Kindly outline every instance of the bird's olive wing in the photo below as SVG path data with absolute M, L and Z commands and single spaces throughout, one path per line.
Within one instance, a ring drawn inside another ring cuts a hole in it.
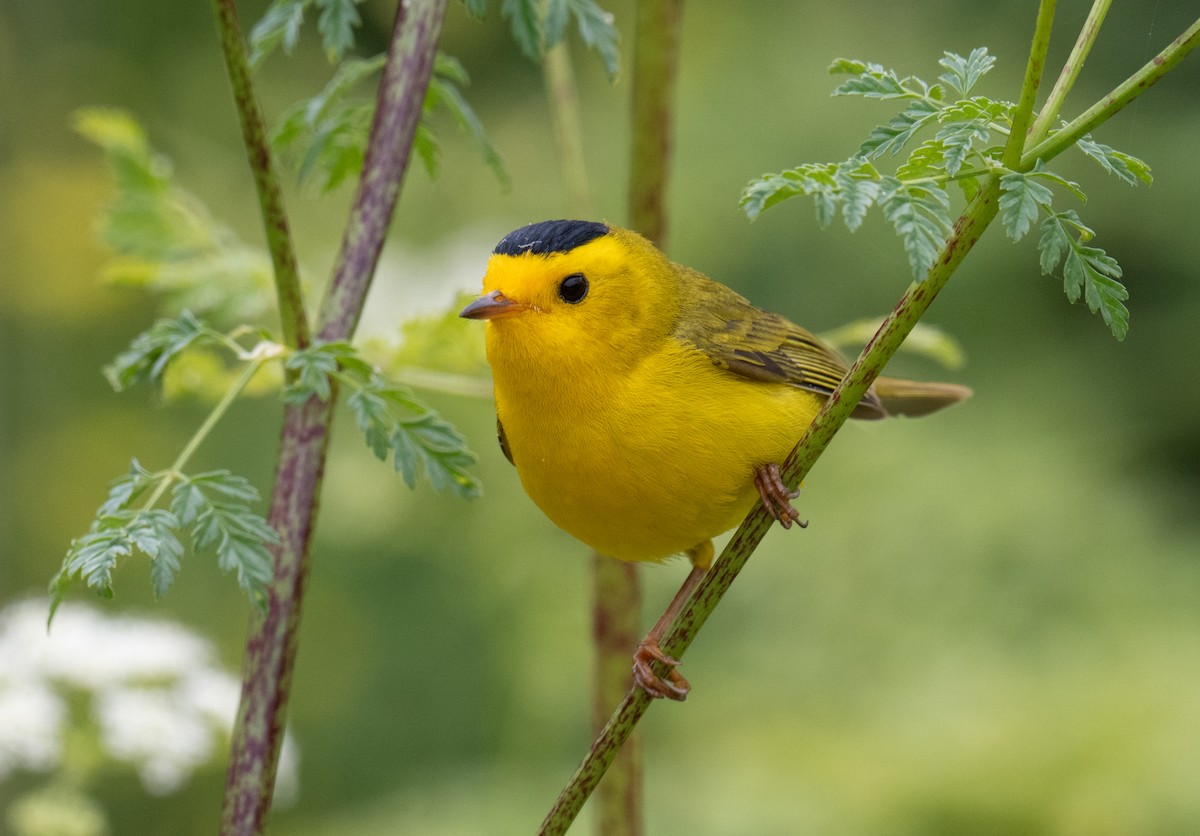
M 846 374 L 848 367 L 840 356 L 811 333 L 781 316 L 761 310 L 733 291 L 698 274 L 692 274 L 683 284 L 684 290 L 680 316 L 675 329 L 676 338 L 697 348 L 718 366 L 751 380 L 791 385 L 823 395 L 830 394 Z M 875 392 L 868 391 L 856 409 L 855 417 L 882 417 L 886 414 Z

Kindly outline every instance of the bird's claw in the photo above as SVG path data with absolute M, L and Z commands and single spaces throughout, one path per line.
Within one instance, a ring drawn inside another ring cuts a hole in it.
M 690 690 L 690 683 L 674 669 L 680 662 L 664 653 L 656 641 L 646 639 L 641 642 L 634 654 L 633 673 L 634 682 L 650 696 L 657 699 L 665 698 L 680 701 L 685 700 Z M 668 668 L 665 679 L 654 672 L 651 666 L 652 662 L 660 662 Z
M 758 466 L 755 473 L 755 483 L 767 511 L 787 530 L 795 523 L 802 528 L 807 527 L 807 521 L 799 519 L 799 513 L 790 501 L 799 495 L 798 491 L 790 491 L 783 482 L 778 466 L 774 462 Z

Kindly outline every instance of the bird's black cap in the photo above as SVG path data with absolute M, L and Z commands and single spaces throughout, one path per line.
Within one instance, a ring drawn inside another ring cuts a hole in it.
M 609 227 L 605 223 L 575 220 L 550 220 L 527 225 L 511 232 L 498 243 L 493 252 L 500 255 L 520 255 L 525 254 L 544 255 L 569 252 L 577 247 L 610 233 Z

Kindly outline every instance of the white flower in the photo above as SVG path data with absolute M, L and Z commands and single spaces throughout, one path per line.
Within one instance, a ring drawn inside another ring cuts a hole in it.
M 0 683 L 0 780 L 4 779 L 8 773 L 20 769 L 32 771 L 50 771 L 61 761 L 62 731 L 66 710 L 60 698 L 48 687 L 41 682 L 18 683 Z
M 114 759 L 135 768 L 148 792 L 159 796 L 176 791 L 198 767 L 210 762 L 227 744 L 241 691 L 238 680 L 218 667 L 213 645 L 177 624 L 125 616 L 108 616 L 82 604 L 66 603 L 60 607 L 50 632 L 46 630 L 47 603 L 32 599 L 12 605 L 0 614 L 0 781 L 13 770 L 47 771 L 61 764 L 68 723 L 68 696 L 88 695 L 102 750 Z M 286 742 L 279 762 L 280 800 L 294 797 L 298 771 L 295 749 Z

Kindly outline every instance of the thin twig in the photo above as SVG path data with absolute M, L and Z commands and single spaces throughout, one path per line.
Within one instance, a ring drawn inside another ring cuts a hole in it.
M 1033 115 L 1038 90 L 1044 70 L 1045 60 L 1050 41 L 1056 0 L 1041 0 L 1035 25 L 1035 30 L 1019 99 L 1013 115 L 1011 131 L 1002 153 L 1002 164 L 1014 170 L 1019 164 Z
M 1095 0 L 1087 18 L 1055 84 L 1029 131 L 1027 145 L 1034 145 L 1045 138 L 1061 109 L 1063 102 L 1081 71 L 1109 8 L 1113 0 Z
M 1039 159 L 1048 161 L 1073 145 L 1097 126 L 1117 113 L 1176 66 L 1190 51 L 1200 45 L 1200 18 L 1152 59 L 1113 90 L 1060 130 L 1025 151 L 1021 160 L 1021 170 L 1027 170 Z
M 271 159 L 263 116 L 255 95 L 245 44 L 233 0 L 214 0 L 214 9 L 217 26 L 243 134 L 248 159 L 257 190 L 268 246 L 271 256 L 284 341 L 290 348 L 304 348 L 310 343 L 310 330 L 300 284 L 298 267 L 280 187 Z

